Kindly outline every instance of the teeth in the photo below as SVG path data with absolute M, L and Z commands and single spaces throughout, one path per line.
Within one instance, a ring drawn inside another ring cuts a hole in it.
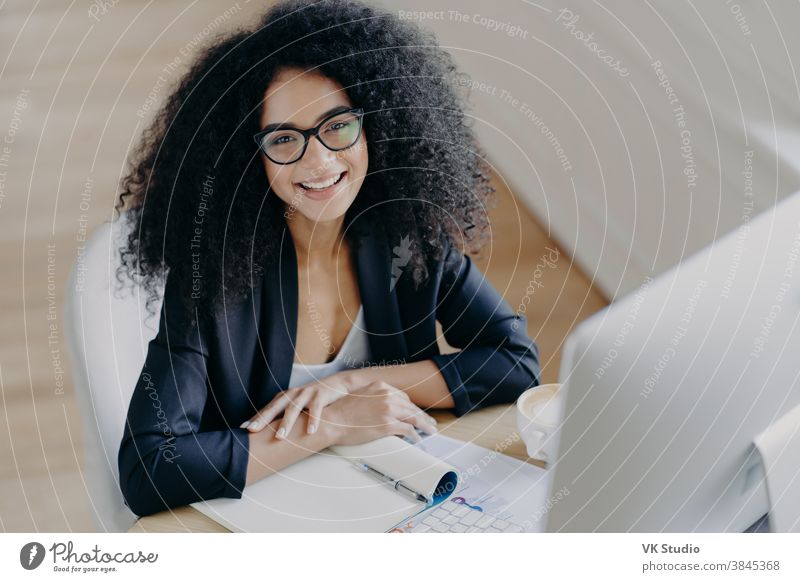
M 342 173 L 329 179 L 323 182 L 301 182 L 302 186 L 307 189 L 324 189 L 329 187 L 336 183 L 341 177 Z

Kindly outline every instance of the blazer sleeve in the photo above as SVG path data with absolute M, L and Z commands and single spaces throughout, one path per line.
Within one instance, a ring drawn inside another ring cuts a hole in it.
M 221 430 L 200 431 L 201 420 L 208 396 L 206 367 L 208 356 L 205 339 L 199 325 L 191 326 L 190 318 L 181 304 L 177 284 L 171 285 L 167 279 L 158 335 L 149 344 L 145 362 L 131 398 L 118 457 L 120 488 L 127 504 L 136 515 L 144 516 L 200 500 L 221 497 L 240 498 L 245 484 L 249 450 L 249 436 L 246 430 L 238 428 Z
M 488 405 L 514 402 L 523 391 L 540 383 L 539 351 L 535 342 L 527 336 L 527 320 L 521 313 L 515 313 L 475 265 L 469 257 L 452 248 L 448 251 L 443 263 L 441 280 L 438 292 L 437 320 L 441 323 L 445 338 L 450 345 L 461 350 L 455 353 L 435 355 L 432 359 L 440 369 L 455 402 L 454 413 L 458 416 Z

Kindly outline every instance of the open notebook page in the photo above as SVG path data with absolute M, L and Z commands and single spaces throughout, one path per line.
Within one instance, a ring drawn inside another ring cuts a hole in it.
M 394 525 L 426 508 L 427 504 L 400 493 L 356 466 L 355 460 L 360 459 L 382 472 L 405 483 L 430 499 L 438 487 L 445 498 L 456 487 L 457 473 L 451 466 L 395 437 L 391 436 L 360 445 L 332 447 L 296 463 L 245 488 L 240 500 L 223 498 L 193 503 L 192 506 L 229 529 L 238 532 L 386 532 Z

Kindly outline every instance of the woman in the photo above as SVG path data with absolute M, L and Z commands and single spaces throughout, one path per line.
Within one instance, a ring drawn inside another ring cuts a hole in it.
M 122 252 L 124 274 L 136 276 L 156 302 L 159 284 L 166 278 L 159 333 L 149 346 L 144 368 L 133 394 L 119 454 L 120 485 L 128 506 L 140 516 L 203 499 L 241 496 L 243 487 L 333 444 L 355 444 L 394 434 L 418 440 L 418 431 L 435 432 L 435 422 L 424 409 L 449 408 L 459 415 L 485 405 L 514 401 L 523 390 L 539 383 L 538 348 L 524 333 L 525 319 L 511 310 L 464 253 L 481 242 L 488 225 L 484 208 L 491 194 L 486 167 L 465 119 L 452 58 L 412 24 L 358 2 L 285 2 L 270 10 L 255 30 L 236 33 L 207 49 L 168 99 L 139 148 L 120 200 L 132 232 Z M 438 353 L 435 324 L 438 319 L 448 342 L 461 351 L 445 355 Z

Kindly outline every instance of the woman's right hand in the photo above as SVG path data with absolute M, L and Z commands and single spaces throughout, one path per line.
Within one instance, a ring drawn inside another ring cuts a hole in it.
M 412 402 L 405 392 L 383 381 L 376 381 L 355 390 L 322 409 L 321 426 L 333 433 L 333 444 L 349 445 L 365 443 L 389 435 L 405 436 L 417 443 L 420 439 L 415 428 L 431 434 L 436 432 L 436 421 Z

